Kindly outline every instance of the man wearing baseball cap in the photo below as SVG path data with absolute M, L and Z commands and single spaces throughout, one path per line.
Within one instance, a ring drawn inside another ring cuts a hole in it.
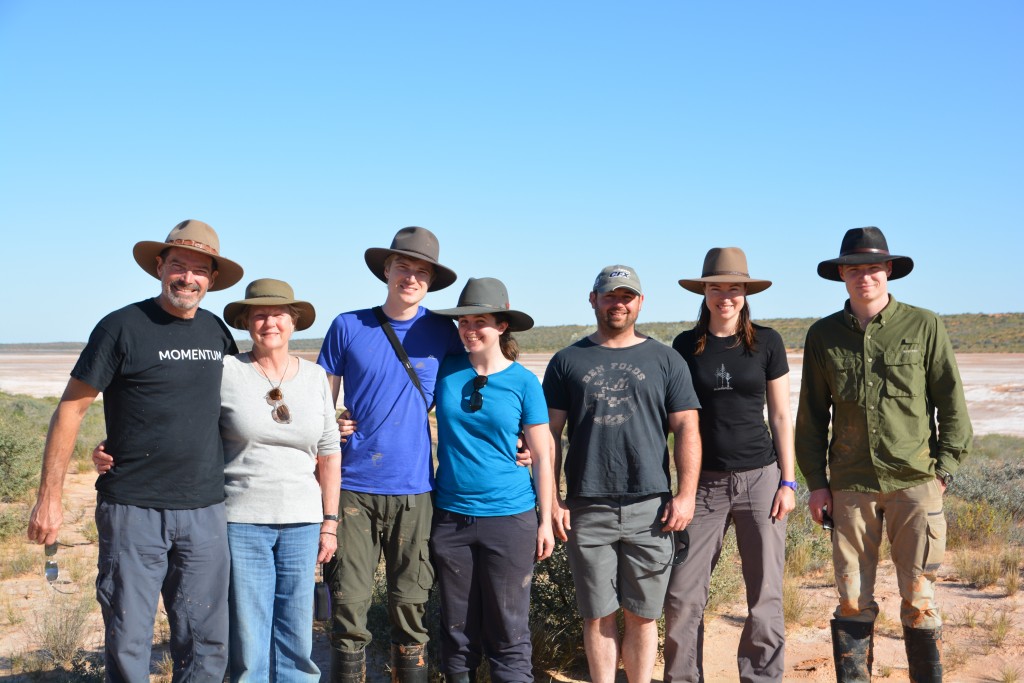
M 137 242 L 133 254 L 140 267 L 161 281 L 161 294 L 110 313 L 97 324 L 73 371 L 50 425 L 45 444 L 40 486 L 27 531 L 30 541 L 55 544 L 62 521 L 62 488 L 83 416 L 102 391 L 108 450 L 117 454 L 117 465 L 97 479 L 96 521 L 100 545 L 96 589 L 105 624 L 105 669 L 108 682 L 149 680 L 153 622 L 159 597 L 162 593 L 171 631 L 170 645 L 175 681 L 222 681 L 227 662 L 228 624 L 227 604 L 229 561 L 224 503 L 224 460 L 219 428 L 222 358 L 237 351 L 233 338 L 221 320 L 198 306 L 207 291 L 227 288 L 242 279 L 242 267 L 221 255 L 216 231 L 201 221 L 187 220 L 178 224 L 163 241 Z
M 873 595 L 883 529 L 888 537 L 902 601 L 901 614 L 911 682 L 942 681 L 940 612 L 935 593 L 936 574 L 944 555 L 946 534 L 942 497 L 970 448 L 972 433 L 962 383 L 950 340 L 940 319 L 934 313 L 899 302 L 888 293 L 888 282 L 908 275 L 914 266 L 911 258 L 891 254 L 881 229 L 869 227 L 848 230 L 841 244 L 840 257 L 820 262 L 817 273 L 825 279 L 844 282 L 849 297 L 843 309 L 811 325 L 806 338 L 795 440 L 796 458 L 810 491 L 809 509 L 818 524 L 831 517 L 834 571 L 840 600 L 831 623 L 837 681 L 867 683 L 871 678 L 873 624 L 880 608 Z
M 651 681 L 658 643 L 658 626 L 675 554 L 672 532 L 682 531 L 693 517 L 701 454 L 697 410 L 699 405 L 685 361 L 672 349 L 634 330 L 643 301 L 642 287 L 635 271 L 626 265 L 604 267 L 597 277 L 589 297 L 597 322 L 597 332 L 555 354 L 548 366 L 543 383 L 555 449 L 555 502 L 553 506 L 555 535 L 566 542 L 579 610 L 584 620 L 584 641 L 591 677 L 595 683 L 612 683 L 620 659 L 630 682 Z M 679 479 L 679 493 L 671 495 L 667 433 L 675 435 L 673 455 Z M 567 427 L 568 449 L 565 455 L 566 500 L 558 493 L 562 467 L 561 433 Z M 621 607 L 626 631 L 620 641 L 615 618 Z

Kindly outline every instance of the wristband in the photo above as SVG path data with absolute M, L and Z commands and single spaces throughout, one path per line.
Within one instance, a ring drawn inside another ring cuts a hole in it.
M 338 515 L 334 514 L 324 514 L 323 517 L 323 521 L 332 521 L 336 522 L 340 520 L 339 519 Z
M 791 488 L 795 493 L 797 490 L 797 481 L 792 481 L 780 480 L 780 487 L 784 486 Z
M 337 534 L 333 532 L 330 532 L 321 530 L 320 533 L 322 535 L 326 535 L 337 536 Z

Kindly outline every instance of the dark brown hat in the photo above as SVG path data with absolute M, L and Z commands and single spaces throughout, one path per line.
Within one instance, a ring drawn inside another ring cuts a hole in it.
M 210 225 L 197 220 L 185 220 L 175 226 L 163 242 L 149 241 L 138 242 L 133 249 L 133 255 L 138 264 L 148 273 L 158 279 L 156 258 L 164 250 L 173 247 L 185 249 L 209 256 L 215 260 L 218 276 L 208 290 L 212 291 L 223 290 L 235 284 L 243 278 L 243 270 L 240 265 L 220 255 L 218 235 Z
M 756 294 L 771 286 L 772 281 L 750 278 L 745 254 L 739 247 L 727 247 L 723 248 L 712 248 L 707 253 L 704 261 L 701 278 L 683 279 L 678 281 L 683 288 L 694 293 L 704 295 L 704 287 L 706 283 L 744 283 L 746 287 L 746 295 Z
M 842 281 L 838 269 L 838 265 L 856 265 L 892 262 L 892 272 L 887 279 L 892 280 L 901 278 L 909 274 L 913 268 L 913 261 L 909 257 L 890 254 L 885 236 L 879 228 L 872 226 L 847 230 L 842 242 L 839 257 L 818 263 L 817 271 L 820 277 L 834 281 Z
M 435 235 L 425 228 L 412 226 L 401 229 L 396 234 L 389 248 L 371 248 L 366 250 L 364 258 L 372 273 L 382 281 L 387 282 L 384 273 L 384 263 L 390 255 L 395 254 L 429 262 L 434 268 L 434 277 L 428 291 L 436 291 L 447 287 L 454 283 L 457 278 L 456 273 L 438 262 L 439 252 L 439 244 Z
M 466 315 L 502 314 L 508 317 L 510 331 L 515 332 L 529 330 L 535 325 L 532 317 L 525 313 L 511 309 L 507 289 L 501 281 L 495 278 L 469 278 L 461 294 L 456 308 L 432 311 L 439 315 L 455 318 Z
M 237 329 L 245 330 L 247 327 L 241 318 L 249 306 L 295 306 L 299 311 L 299 318 L 295 326 L 296 331 L 306 330 L 314 323 L 316 315 L 314 307 L 308 302 L 295 299 L 293 289 L 287 282 L 270 278 L 256 279 L 247 285 L 244 299 L 230 303 L 224 308 L 223 317 L 227 324 Z

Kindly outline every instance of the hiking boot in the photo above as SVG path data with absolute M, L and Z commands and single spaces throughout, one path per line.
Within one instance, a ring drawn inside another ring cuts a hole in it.
M 833 647 L 837 683 L 870 683 L 873 658 L 873 623 L 833 619 L 831 624 Z
M 941 627 L 937 629 L 917 629 L 904 626 L 904 636 L 909 668 L 910 683 L 941 683 L 943 673 L 941 657 L 941 646 L 942 642 Z
M 365 650 L 349 651 L 332 648 L 331 665 L 331 683 L 365 683 Z
M 428 673 L 426 644 L 401 645 L 392 643 L 391 649 L 392 659 L 392 683 L 428 683 L 429 678 Z

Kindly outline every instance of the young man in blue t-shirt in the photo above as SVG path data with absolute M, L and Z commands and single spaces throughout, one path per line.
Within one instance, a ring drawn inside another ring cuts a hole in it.
M 427 292 L 441 290 L 456 281 L 456 274 L 438 262 L 439 247 L 435 235 L 422 227 L 400 229 L 389 248 L 371 248 L 364 253 L 369 270 L 388 285 L 382 311 L 406 353 L 420 383 L 418 388 L 399 359 L 373 309 L 343 313 L 334 320 L 324 340 L 318 362 L 328 373 L 336 402 L 343 387 L 345 405 L 359 425 L 343 445 L 337 555 L 326 568 L 334 599 L 332 631 L 332 681 L 361 681 L 365 670 L 365 648 L 371 638 L 366 622 L 375 571 L 382 552 L 387 566 L 388 607 L 391 626 L 393 669 L 398 681 L 427 681 L 425 607 L 434 575 L 429 559 L 428 542 L 432 513 L 430 494 L 433 487 L 430 430 L 427 416 L 433 397 L 438 368 L 446 355 L 464 350 L 451 319 L 435 315 L 420 305 Z

